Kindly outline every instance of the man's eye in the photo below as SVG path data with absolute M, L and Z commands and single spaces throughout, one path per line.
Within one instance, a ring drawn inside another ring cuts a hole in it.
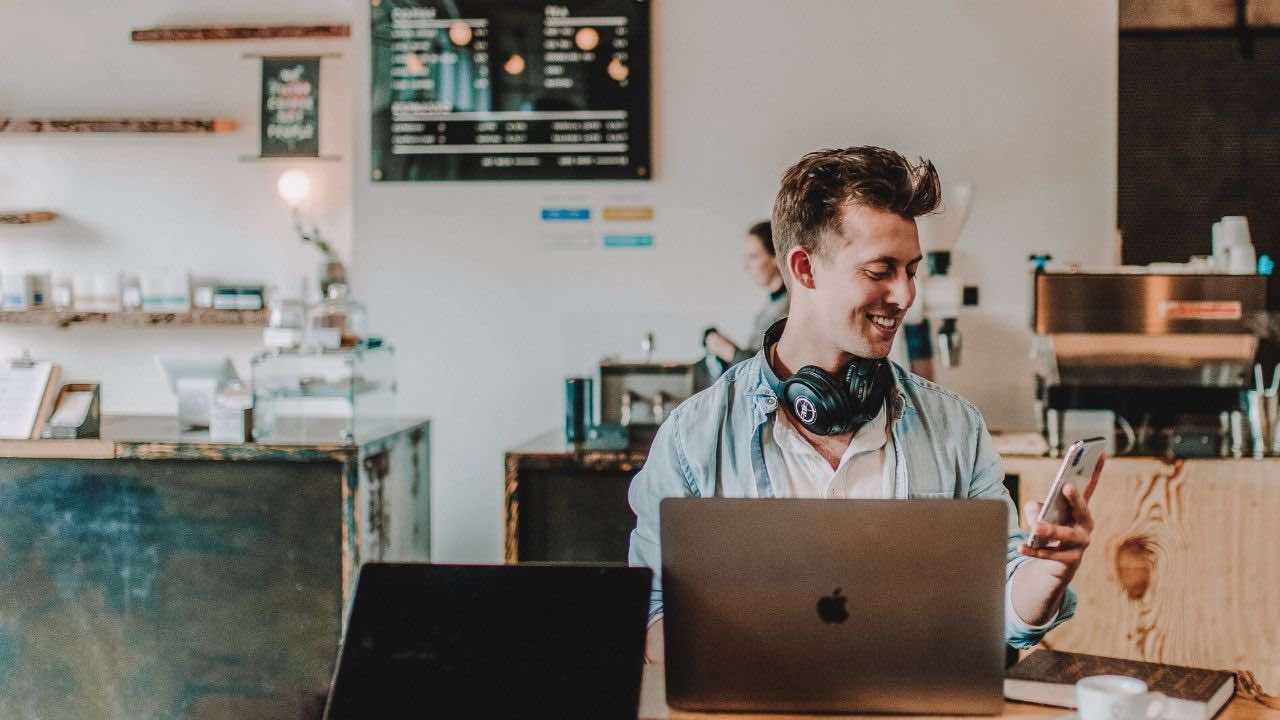
M 876 280 L 884 280 L 890 277 L 891 273 L 887 270 L 878 270 L 869 268 L 865 271 L 869 278 Z

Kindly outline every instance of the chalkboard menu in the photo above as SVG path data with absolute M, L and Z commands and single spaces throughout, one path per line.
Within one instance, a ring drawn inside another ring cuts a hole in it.
M 545 179 L 647 179 L 650 175 L 650 5 L 644 0 L 562 0 L 553 3 L 524 0 L 372 0 L 372 179 L 386 181 Z
M 320 59 L 316 57 L 265 57 L 262 61 L 261 157 L 315 157 L 319 155 L 318 113 Z

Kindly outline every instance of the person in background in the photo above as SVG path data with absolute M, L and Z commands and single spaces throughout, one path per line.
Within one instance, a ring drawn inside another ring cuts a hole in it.
M 776 251 L 773 243 L 771 223 L 766 220 L 755 224 L 749 228 L 745 240 L 743 263 L 744 269 L 758 285 L 767 290 L 768 299 L 755 315 L 750 336 L 744 347 L 740 347 L 714 328 L 708 329 L 704 336 L 704 344 L 709 354 L 721 360 L 724 368 L 754 356 L 762 346 L 765 332 L 773 323 L 787 315 L 789 311 L 789 295 L 776 260 Z

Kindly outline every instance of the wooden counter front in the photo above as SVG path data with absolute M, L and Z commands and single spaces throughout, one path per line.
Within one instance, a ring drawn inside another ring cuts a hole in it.
M 821 715 L 726 713 L 712 713 L 690 712 L 671 709 L 666 705 L 664 665 L 645 665 L 639 712 L 639 720 L 693 720 L 697 719 L 718 720 L 829 720 L 835 718 L 863 718 L 878 720 L 891 720 L 896 717 L 909 718 L 915 720 L 956 720 L 957 716 L 842 715 L 825 714 Z M 1237 697 L 1217 716 L 1216 720 L 1280 720 L 1280 711 L 1270 709 L 1254 701 Z M 1005 703 L 1004 713 L 996 717 L 1008 719 L 1021 718 L 1069 718 L 1078 720 L 1077 716 L 1069 709 L 1009 701 Z
M 1269 693 L 1280 693 L 1280 459 L 1248 460 L 1214 459 L 1164 461 L 1153 458 L 1109 458 L 1090 505 L 1096 522 L 1092 545 L 1073 584 L 1080 601 L 1076 617 L 1048 635 L 1044 645 L 1060 650 L 1217 669 L 1252 671 Z M 1060 463 L 1058 459 L 1005 457 L 1006 473 L 1018 476 L 1021 499 L 1043 499 Z

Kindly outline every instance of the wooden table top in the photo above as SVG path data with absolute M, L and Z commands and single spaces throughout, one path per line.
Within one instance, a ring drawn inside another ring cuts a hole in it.
M 664 665 L 645 665 L 639 712 L 639 720 L 691 720 L 704 718 L 710 720 L 830 720 L 837 717 L 863 718 L 885 720 L 898 716 L 884 715 L 811 715 L 773 714 L 705 713 L 688 712 L 671 709 L 666 706 Z M 1237 697 L 1218 715 L 1216 720 L 1280 720 L 1280 711 L 1270 709 L 1254 701 Z M 1075 715 L 1070 709 L 1007 701 L 1001 718 L 1058 718 Z M 935 720 L 932 716 L 899 716 L 918 720 Z M 955 720 L 957 716 L 936 716 L 936 720 Z

